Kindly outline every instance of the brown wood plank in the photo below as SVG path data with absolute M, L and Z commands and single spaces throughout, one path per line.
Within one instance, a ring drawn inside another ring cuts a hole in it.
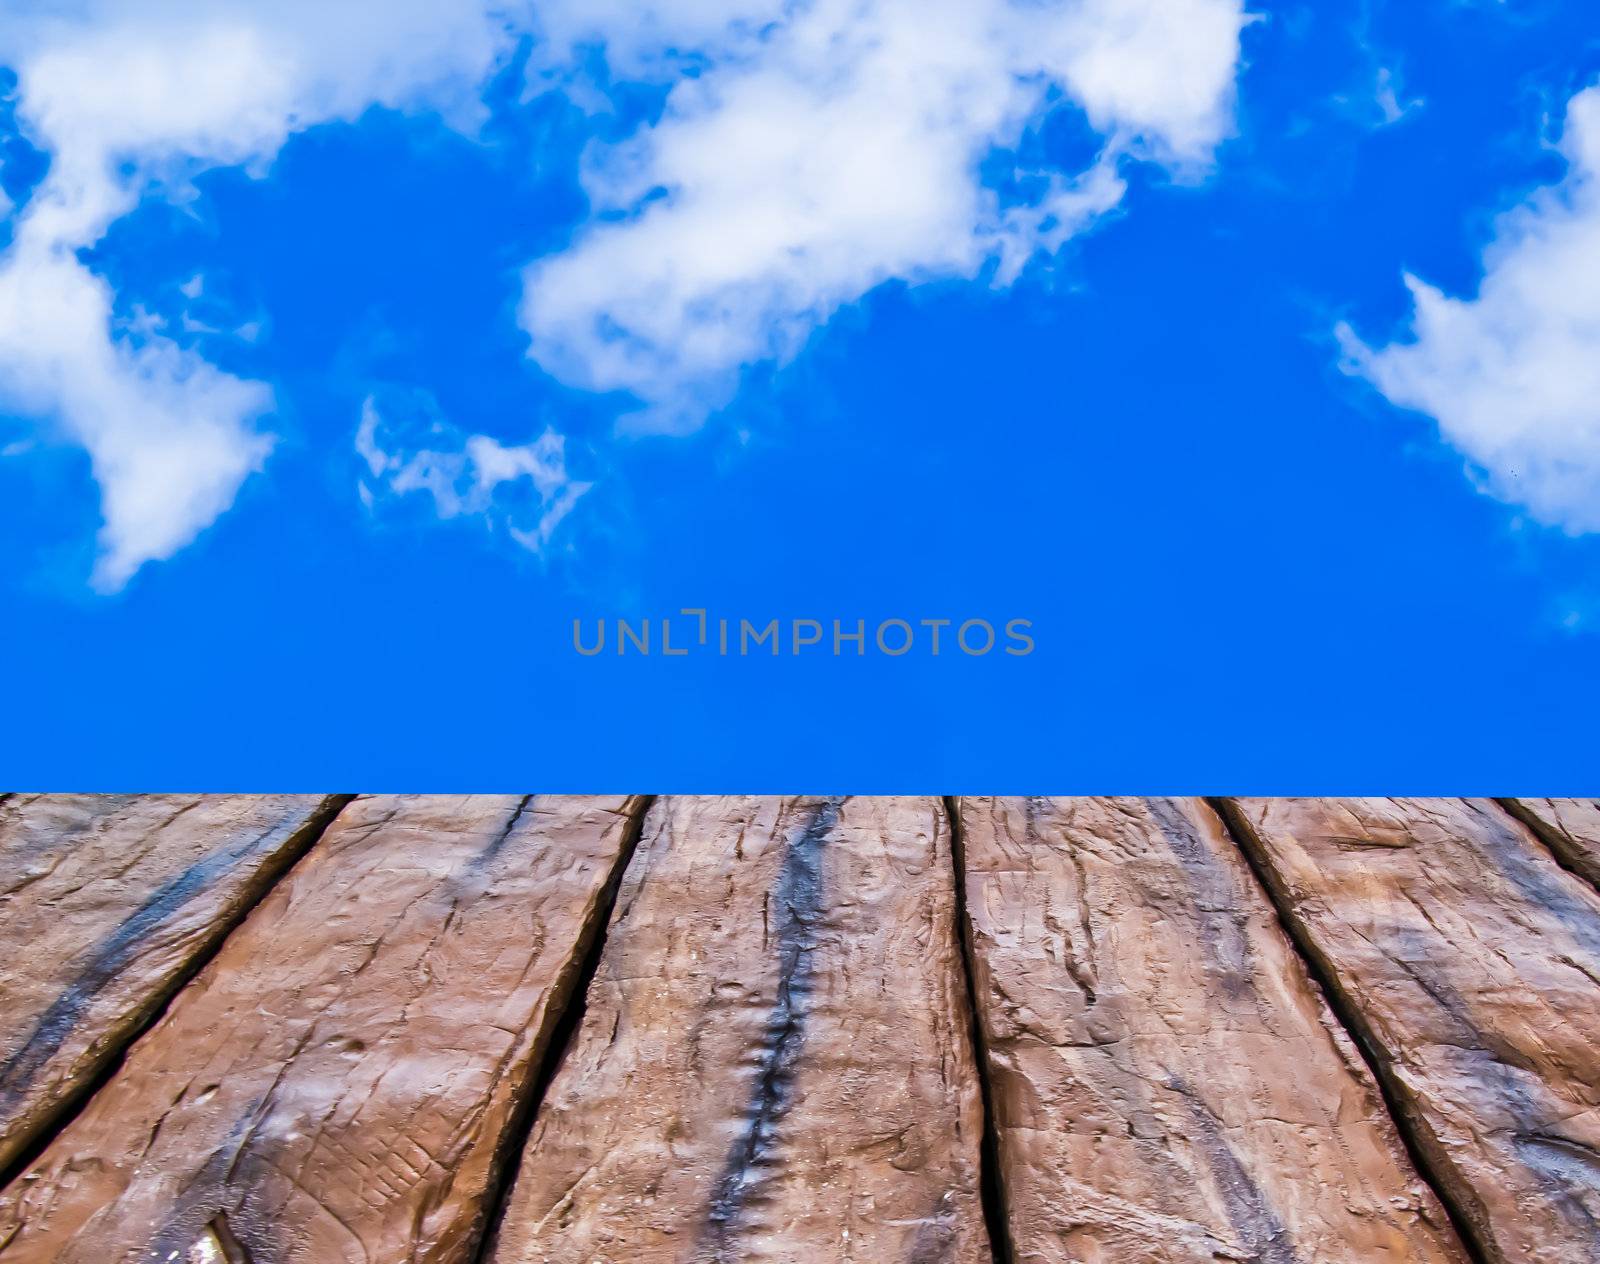
M 1523 826 L 1490 801 L 1404 799 L 1314 800 L 1240 800 L 1229 810 L 1237 832 L 1254 853 L 1292 927 L 1341 997 L 1342 1009 L 1374 1053 L 1437 1181 L 1470 1226 L 1486 1260 L 1523 1264 L 1595 1264 L 1600 1261 L 1600 894 L 1557 864 Z
M 322 796 L 76 795 L 8 795 L 0 810 L 0 1014 L 0 1171 L 10 1166 L 90 1084 L 323 827 L 342 800 Z
M 674 799 L 657 802 L 624 883 L 582 1027 L 541 1109 L 493 1256 L 497 1264 L 699 1261 L 949 1261 L 973 1264 L 990 1260 L 979 1196 L 981 1111 L 957 941 L 948 824 L 938 799 Z
M 1504 806 L 1527 825 L 1556 855 L 1564 865 L 1600 889 L 1600 802 L 1588 799 L 1554 798 L 1505 799 Z
M 125 1065 L 0 1201 L 0 1259 L 7 1264 L 101 1264 L 248 1259 L 253 1264 L 432 1263 L 470 1260 L 512 1135 L 506 1129 L 526 1097 L 643 804 L 629 799 L 404 796 L 361 799 L 347 807 L 314 850 L 255 910 L 206 969 L 132 1051 Z
M 1035 1264 L 1077 1261 L 1165 1264 L 1226 1260 L 1281 1264 L 1457 1263 L 1466 1259 L 1442 1207 L 1413 1168 L 1371 1073 L 1323 1000 L 1244 860 L 1208 806 L 1192 799 L 966 799 L 960 809 L 974 986 L 987 1064 L 1004 1200 L 1017 1259 Z

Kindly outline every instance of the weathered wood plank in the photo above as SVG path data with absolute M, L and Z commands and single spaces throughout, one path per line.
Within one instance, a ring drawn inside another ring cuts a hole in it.
M 0 1170 L 6 1169 L 75 1100 L 321 829 L 343 799 L 319 796 L 81 795 L 12 795 L 0 806 L 0 1007 Z
M 981 1113 L 955 926 L 948 824 L 938 800 L 690 799 L 658 800 L 626 877 L 580 1032 L 541 1109 L 493 1256 L 498 1264 L 699 1261 L 988 1261 L 979 1192 Z
M 1465 1260 L 1443 1208 L 1413 1168 L 1368 1068 L 1330 1011 L 1281 928 L 1271 904 L 1210 809 L 1194 799 L 965 799 L 960 810 L 974 987 L 987 1062 L 1005 1204 L 1017 1261 L 1171 1264 L 1221 1260 L 1316 1264 Z
M 1253 853 L 1298 937 L 1340 995 L 1343 1009 L 1374 1054 L 1441 1189 L 1452 1198 L 1488 1260 L 1524 1264 L 1595 1264 L 1600 1261 L 1600 894 L 1563 868 L 1514 820 L 1489 800 L 1308 800 L 1240 800 L 1229 809 L 1237 832 Z
M 272 892 L 134 1050 L 120 1071 L 0 1201 L 0 1258 L 7 1264 L 94 1264 L 246 1258 L 254 1264 L 439 1264 L 470 1260 L 512 1136 L 506 1128 L 527 1095 L 642 807 L 640 801 L 405 796 L 361 799 L 346 808 L 310 856 Z
M 1505 799 L 1504 806 L 1532 829 L 1566 866 L 1600 889 L 1600 802 L 1586 799 Z

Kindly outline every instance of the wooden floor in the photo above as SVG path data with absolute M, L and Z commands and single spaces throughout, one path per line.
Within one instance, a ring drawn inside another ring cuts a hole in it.
M 1284 800 L 474 796 L 11 796 L 0 810 L 0 1264 L 627 1264 L 675 1261 L 1244 1264 L 1600 1264 L 1600 809 L 1583 800 Z

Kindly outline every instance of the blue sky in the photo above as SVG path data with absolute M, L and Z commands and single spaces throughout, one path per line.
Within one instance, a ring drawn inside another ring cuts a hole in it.
M 1600 92 L 1600 15 L 1569 3 L 1064 0 L 908 6 L 893 0 L 465 5 L 90 0 L 20 7 L 0 20 L 0 209 L 0 647 L 8 668 L 0 782 L 44 789 L 261 788 L 1046 792 L 1595 793 L 1600 648 Z M 739 619 L 1031 619 L 1032 655 L 578 656 L 571 621 L 670 616 L 687 606 Z

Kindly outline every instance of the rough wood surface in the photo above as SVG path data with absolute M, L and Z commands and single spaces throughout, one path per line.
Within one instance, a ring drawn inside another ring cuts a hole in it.
M 319 796 L 81 795 L 8 795 L 0 804 L 0 983 L 0 1170 L 7 1169 L 96 1077 L 323 826 L 340 801 Z
M 656 803 L 625 881 L 580 1032 L 540 1112 L 498 1240 L 497 1264 L 650 1264 L 668 1261 L 862 1261 L 947 1261 L 976 1264 L 990 1260 L 978 1191 L 981 1112 L 955 925 L 948 824 L 938 800 L 669 799 Z
M 1600 802 L 1588 799 L 1530 798 L 1505 801 L 1505 806 L 1535 832 L 1557 856 L 1562 863 L 1600 889 Z
M 1241 800 L 1229 811 L 1301 940 L 1336 988 L 1349 1017 L 1375 1054 L 1436 1178 L 1471 1226 L 1486 1259 L 1523 1264 L 1595 1264 L 1600 1261 L 1600 894 L 1554 861 L 1522 825 L 1489 800 Z
M 135 1261 L 249 1261 L 253 1264 L 433 1263 L 470 1260 L 506 1150 L 508 1121 L 524 1101 L 641 806 L 636 800 L 409 797 L 360 799 L 345 809 L 309 857 L 275 888 L 134 1050 L 123 1068 L 0 1201 L 0 1259 L 7 1264 L 131 1264 Z
M 1016 1258 L 1022 1264 L 1104 1261 L 1119 1264 L 1196 1264 L 1219 1260 L 1282 1264 L 1362 1264 L 1465 1261 L 1443 1208 L 1413 1168 L 1371 1073 L 1330 1011 L 1276 920 L 1274 909 L 1211 809 L 1192 799 L 967 799 L 960 809 L 975 991 L 989 1073 L 1003 1192 Z

